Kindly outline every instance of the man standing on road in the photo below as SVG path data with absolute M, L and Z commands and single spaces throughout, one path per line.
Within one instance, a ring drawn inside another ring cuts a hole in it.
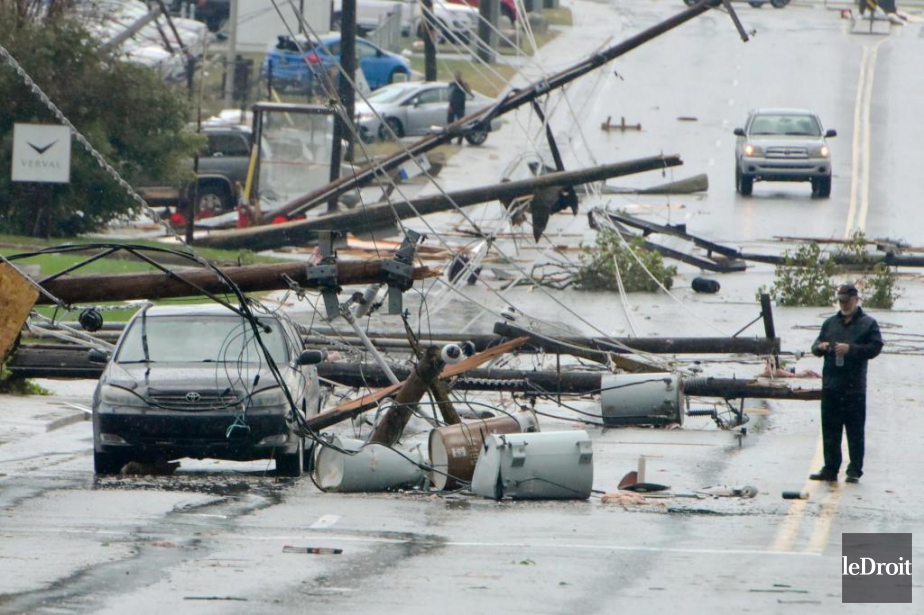
M 465 116 L 465 110 L 467 97 L 473 95 L 471 89 L 464 79 L 460 70 L 455 72 L 454 79 L 449 86 L 449 107 L 447 121 L 447 125 Z M 462 144 L 463 137 L 460 133 L 457 143 Z
M 842 432 L 846 429 L 850 461 L 846 469 L 847 483 L 856 483 L 862 475 L 865 436 L 867 363 L 881 352 L 883 344 L 877 321 L 860 309 L 858 291 L 853 284 L 847 283 L 838 287 L 837 298 L 840 309 L 839 313 L 826 319 L 812 348 L 813 355 L 824 356 L 822 380 L 821 422 L 825 465 L 819 472 L 810 475 L 811 480 L 836 481 L 842 460 L 841 450 Z

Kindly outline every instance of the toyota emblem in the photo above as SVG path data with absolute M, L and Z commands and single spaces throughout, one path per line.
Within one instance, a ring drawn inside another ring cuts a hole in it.
M 201 395 L 197 392 L 193 391 L 186 394 L 185 398 L 188 402 L 192 403 L 196 403 L 201 399 Z

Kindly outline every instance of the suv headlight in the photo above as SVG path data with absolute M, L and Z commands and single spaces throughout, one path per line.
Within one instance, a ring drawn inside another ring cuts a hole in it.
M 127 389 L 121 387 L 110 385 L 103 385 L 100 391 L 100 399 L 102 403 L 115 406 L 146 407 L 150 405 L 141 397 L 137 394 Z
M 749 157 L 759 157 L 763 155 L 762 148 L 751 143 L 745 144 L 744 154 Z
M 287 405 L 288 401 L 283 391 L 280 387 L 273 387 L 275 388 L 265 389 L 252 394 L 247 407 L 254 408 L 276 407 Z
M 812 157 L 824 158 L 828 158 L 830 154 L 829 147 L 825 144 L 820 145 L 812 148 L 811 153 Z

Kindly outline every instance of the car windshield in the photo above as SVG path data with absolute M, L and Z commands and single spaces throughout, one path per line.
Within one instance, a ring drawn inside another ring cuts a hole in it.
M 242 318 L 235 316 L 198 315 L 194 316 L 145 316 L 135 319 L 126 334 L 116 359 L 116 363 L 179 363 L 198 362 L 259 363 L 264 361 L 263 355 L 250 325 Z M 284 364 L 287 360 L 286 344 L 280 323 L 272 319 L 259 319 L 262 326 L 260 336 L 275 362 Z
M 782 135 L 821 137 L 821 130 L 819 124 L 813 116 L 807 115 L 768 114 L 755 117 L 751 125 L 749 135 Z
M 418 87 L 416 85 L 408 84 L 402 84 L 398 85 L 393 85 L 382 87 L 366 97 L 372 103 L 388 103 L 395 102 Z

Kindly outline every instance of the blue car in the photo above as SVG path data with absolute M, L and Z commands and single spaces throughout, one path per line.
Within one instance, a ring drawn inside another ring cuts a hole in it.
M 319 76 L 324 71 L 329 72 L 340 60 L 340 33 L 333 33 L 319 37 L 319 41 L 312 38 L 298 37 L 297 42 L 288 36 L 279 36 L 277 42 L 265 57 L 260 76 L 271 81 L 274 87 L 280 90 L 290 89 L 302 92 L 320 91 Z M 374 89 L 401 79 L 398 75 L 405 75 L 405 80 L 409 78 L 411 71 L 409 62 L 402 56 L 383 50 L 364 39 L 356 38 L 356 55 L 358 64 L 370 88 Z M 300 48 L 305 52 L 303 57 Z

